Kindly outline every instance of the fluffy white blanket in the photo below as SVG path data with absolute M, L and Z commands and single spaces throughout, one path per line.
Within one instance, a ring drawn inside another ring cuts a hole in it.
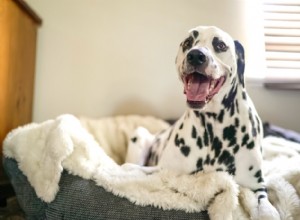
M 5 139 L 3 151 L 6 157 L 13 158 L 18 162 L 20 170 L 27 176 L 28 180 L 37 193 L 38 197 L 47 202 L 53 201 L 59 189 L 59 182 L 63 168 L 70 173 L 86 179 L 92 179 L 99 185 L 116 195 L 124 197 L 139 205 L 152 205 L 166 210 L 171 209 L 184 210 L 188 212 L 202 211 L 207 209 L 211 219 L 254 219 L 257 214 L 257 202 L 253 193 L 249 190 L 238 187 L 230 175 L 221 172 L 191 175 L 179 175 L 163 169 L 150 175 L 147 168 L 128 164 L 122 165 L 125 156 L 129 136 L 137 126 L 144 126 L 154 133 L 167 127 L 166 123 L 161 120 L 150 117 L 128 116 L 99 119 L 77 118 L 71 115 L 63 115 L 55 119 L 37 124 L 33 123 L 16 129 L 9 133 Z M 277 138 L 266 138 L 263 144 L 264 152 L 264 172 L 266 176 L 268 191 L 271 203 L 276 207 L 282 219 L 300 219 L 300 145 Z M 221 191 L 225 193 L 217 194 Z

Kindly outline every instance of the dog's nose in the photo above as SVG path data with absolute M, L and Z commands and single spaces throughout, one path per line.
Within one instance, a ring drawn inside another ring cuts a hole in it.
M 191 65 L 196 66 L 201 65 L 205 63 L 207 59 L 205 54 L 200 51 L 201 50 L 193 49 L 195 50 L 191 50 L 187 55 L 187 62 Z

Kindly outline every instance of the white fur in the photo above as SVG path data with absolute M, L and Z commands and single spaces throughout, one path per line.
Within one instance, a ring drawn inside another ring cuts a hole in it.
M 243 188 L 239 189 L 237 185 L 227 173 L 218 172 L 206 173 L 200 173 L 193 175 L 179 175 L 171 171 L 146 168 L 134 164 L 119 165 L 100 147 L 98 138 L 101 131 L 106 132 L 112 127 L 117 127 L 115 118 L 103 121 L 88 119 L 83 119 L 83 124 L 89 121 L 89 131 L 82 125 L 78 119 L 70 115 L 64 115 L 55 119 L 38 124 L 30 124 L 13 130 L 6 138 L 4 142 L 4 155 L 17 160 L 20 169 L 27 176 L 28 180 L 35 190 L 39 198 L 46 202 L 53 201 L 59 189 L 58 184 L 63 169 L 80 177 L 94 180 L 98 185 L 115 194 L 126 198 L 139 205 L 152 205 L 166 210 L 177 209 L 192 212 L 205 210 L 209 203 L 213 201 L 208 211 L 211 219 L 258 219 L 258 205 L 254 195 L 250 190 Z M 282 220 L 299 219 L 300 167 L 300 156 L 296 151 L 300 146 L 287 141 L 283 142 L 279 139 L 265 139 L 263 143 L 267 155 L 273 155 L 265 158 L 265 166 L 267 185 L 270 190 L 270 201 L 279 212 Z M 120 131 L 127 128 L 123 123 L 123 128 L 117 133 L 112 133 L 107 136 L 101 136 L 101 141 L 107 143 L 106 150 L 112 153 L 121 154 L 124 150 L 116 151 L 110 148 L 110 143 L 120 143 L 120 149 L 126 149 L 126 144 L 121 143 L 125 135 Z M 165 128 L 165 123 L 158 124 L 158 120 L 149 119 L 147 123 L 156 121 L 156 131 Z M 124 118 L 130 125 L 133 130 L 138 126 L 138 118 L 133 119 L 134 125 L 130 124 L 130 116 Z M 114 157 L 124 159 L 124 155 L 114 155 Z M 286 148 L 287 153 L 282 155 Z M 140 121 L 146 120 L 141 117 Z

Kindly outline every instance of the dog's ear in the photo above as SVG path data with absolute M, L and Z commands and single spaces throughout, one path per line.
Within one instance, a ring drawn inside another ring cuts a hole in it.
M 237 60 L 237 72 L 239 80 L 239 81 L 242 85 L 244 88 L 244 77 L 245 61 L 244 49 L 243 47 L 239 41 L 234 41 L 236 54 Z

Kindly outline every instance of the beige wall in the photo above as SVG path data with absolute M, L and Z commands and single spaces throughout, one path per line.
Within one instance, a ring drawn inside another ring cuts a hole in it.
M 234 0 L 86 0 L 26 0 L 43 18 L 43 25 L 39 32 L 37 65 L 34 106 L 34 121 L 42 121 L 64 113 L 97 117 L 110 115 L 135 113 L 142 114 L 149 114 L 164 118 L 171 118 L 178 117 L 185 109 L 182 87 L 177 79 L 174 62 L 178 46 L 187 30 L 198 25 L 216 25 L 230 33 L 235 39 L 239 39 L 246 48 L 247 74 L 254 73 L 260 77 L 264 70 L 264 53 L 263 34 L 259 1 Z M 272 98 L 272 93 L 261 88 L 249 89 L 254 95 L 253 99 L 264 119 L 270 120 L 283 126 L 300 130 L 299 120 L 272 107 L 284 109 L 288 106 L 281 107 L 281 98 L 285 100 L 284 104 L 289 105 L 298 98 L 292 93 L 286 93 L 276 92 L 276 98 Z M 296 111 L 300 112 L 300 104 L 295 102 L 296 110 L 287 109 L 292 112 Z M 264 100 L 265 96 L 273 100 Z

